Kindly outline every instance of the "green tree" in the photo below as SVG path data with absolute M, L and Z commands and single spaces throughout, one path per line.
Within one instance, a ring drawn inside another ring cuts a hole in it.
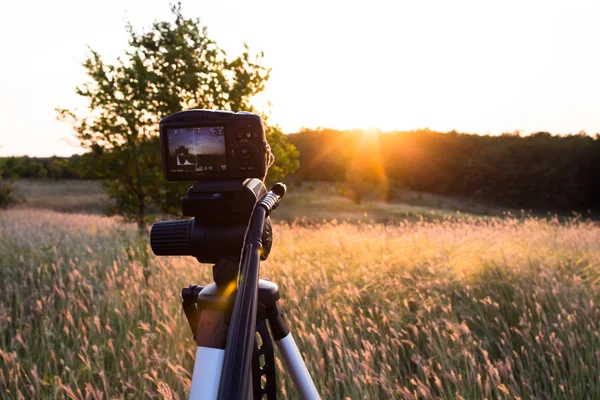
M 286 137 L 277 125 L 266 125 L 266 131 L 267 139 L 271 147 L 271 150 L 275 158 L 275 162 L 269 169 L 266 181 L 269 183 L 274 183 L 280 181 L 286 176 L 295 172 L 299 167 L 299 152 L 293 144 L 289 143 Z
M 27 178 L 47 178 L 47 171 L 42 163 L 35 161 L 31 161 L 26 164 L 23 172 L 23 176 Z
M 5 166 L 7 159 L 3 159 L 5 160 L 0 160 L 0 208 L 5 207 L 9 204 L 14 200 L 12 196 L 13 190 L 13 179 L 9 179 L 3 178 L 4 173 L 3 167 Z
M 99 53 L 90 49 L 91 55 L 83 64 L 90 80 L 75 90 L 89 101 L 87 116 L 59 108 L 59 117 L 73 123 L 76 134 L 82 145 L 94 154 L 88 158 L 91 167 L 104 181 L 104 186 L 109 195 L 116 200 L 116 212 L 137 223 L 140 231 L 144 230 L 150 212 L 157 209 L 171 213 L 178 209 L 178 200 L 187 185 L 165 182 L 162 175 L 157 135 L 159 119 L 180 110 L 197 108 L 239 111 L 252 111 L 251 98 L 263 90 L 271 70 L 262 66 L 263 54 L 252 54 L 246 44 L 243 53 L 234 59 L 228 58 L 223 50 L 208 37 L 206 27 L 201 27 L 198 19 L 189 19 L 182 16 L 181 5 L 171 6 L 173 17 L 171 21 L 154 22 L 147 31 L 138 32 L 128 23 L 129 44 L 123 55 L 113 64 L 106 63 Z M 278 174 L 292 171 L 294 154 L 293 146 L 286 144 L 284 136 L 277 133 L 275 128 L 269 128 L 269 132 L 276 132 L 267 138 L 280 160 L 273 170 Z
M 48 176 L 55 179 L 63 179 L 68 171 L 68 159 L 60 159 L 57 157 L 51 157 L 47 164 Z
M 2 177 L 2 170 L 0 170 L 0 208 L 5 207 L 14 201 L 13 194 L 14 187 L 13 186 L 13 180 L 7 179 Z
M 23 175 L 25 168 L 24 161 L 22 157 L 18 157 L 12 156 L 13 157 L 4 158 L 2 164 L 1 168 L 3 171 L 2 176 L 10 178 L 15 178 L 20 177 Z

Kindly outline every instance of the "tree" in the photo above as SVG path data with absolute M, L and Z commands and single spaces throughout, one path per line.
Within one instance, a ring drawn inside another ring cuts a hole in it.
M 0 161 L 0 208 L 5 207 L 11 203 L 14 200 L 12 196 L 13 190 L 13 182 L 14 178 L 8 180 L 3 178 L 4 172 L 3 168 L 7 163 L 7 159 L 5 159 Z M 14 160 L 14 157 L 8 159 L 9 160 Z
M 81 116 L 72 111 L 59 109 L 59 117 L 73 123 L 76 134 L 83 147 L 90 149 L 94 156 L 88 158 L 91 166 L 104 181 L 105 190 L 116 200 L 116 212 L 137 223 L 140 231 L 144 230 L 150 212 L 160 209 L 165 212 L 174 212 L 179 208 L 178 200 L 188 184 L 182 184 L 165 182 L 162 175 L 157 134 L 159 120 L 167 115 L 186 109 L 199 108 L 238 111 L 252 111 L 251 98 L 263 90 L 271 70 L 262 66 L 263 54 L 252 54 L 246 44 L 242 54 L 232 60 L 208 37 L 206 27 L 201 27 L 198 19 L 187 19 L 182 15 L 181 5 L 171 6 L 173 21 L 153 22 L 149 30 L 138 32 L 128 23 L 129 44 L 123 55 L 113 64 L 105 63 L 100 54 L 90 48 L 91 55 L 83 64 L 90 80 L 75 90 L 89 101 L 88 114 Z M 285 141 L 285 137 L 276 133 L 276 128 L 268 128 L 275 134 L 267 138 L 285 166 L 273 168 L 276 174 L 293 171 L 293 162 L 295 149 Z
M 267 179 L 267 183 L 274 183 L 280 181 L 286 176 L 295 172 L 299 167 L 299 152 L 293 144 L 289 143 L 286 137 L 278 126 L 274 125 L 266 125 L 266 135 L 276 162 L 269 168 Z
M 47 171 L 43 164 L 37 161 L 32 161 L 26 164 L 23 172 L 23 176 L 27 178 L 47 178 Z
M 0 170 L 0 208 L 5 207 L 9 204 L 14 200 L 12 195 L 13 191 L 13 182 L 2 177 L 2 170 Z
M 182 145 L 175 149 L 175 154 L 178 155 L 189 155 L 189 149 L 186 147 Z
M 51 157 L 47 164 L 47 173 L 49 177 L 56 179 L 63 179 L 68 171 L 68 167 L 69 167 L 67 159 L 60 159 L 55 156 Z

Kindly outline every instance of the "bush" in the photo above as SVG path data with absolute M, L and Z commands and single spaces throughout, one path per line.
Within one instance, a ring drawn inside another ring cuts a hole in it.
M 5 207 L 9 204 L 14 201 L 13 195 L 13 182 L 3 179 L 0 171 L 0 207 Z

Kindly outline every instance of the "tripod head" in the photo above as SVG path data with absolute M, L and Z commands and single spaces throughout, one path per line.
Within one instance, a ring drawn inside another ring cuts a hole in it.
M 274 399 L 276 384 L 272 334 L 286 364 L 291 368 L 291 377 L 303 398 L 318 399 L 318 394 L 278 305 L 279 293 L 277 285 L 266 280 L 259 280 L 260 260 L 267 258 L 272 242 L 270 215 L 287 191 L 283 183 L 275 184 L 268 193 L 260 180 L 253 179 L 242 182 L 198 182 L 190 188 L 182 199 L 182 212 L 193 216 L 190 220 L 156 223 L 151 230 L 151 246 L 156 255 L 192 255 L 202 262 L 217 262 L 213 268 L 214 283 L 205 287 L 193 285 L 182 290 L 182 306 L 195 339 L 198 345 L 190 395 L 193 400 L 204 398 L 231 400 L 247 399 L 252 392 L 254 398 Z M 271 329 L 266 328 L 267 319 Z M 258 345 L 257 336 L 263 344 Z
M 204 181 L 196 182 L 181 199 L 182 215 L 192 217 L 191 219 L 160 222 L 153 224 L 150 236 L 151 247 L 155 255 L 164 256 L 177 256 L 185 255 L 194 256 L 200 263 L 216 263 L 222 258 L 239 258 L 251 214 L 257 201 L 268 193 L 262 181 L 255 178 L 246 180 Z M 263 250 L 261 254 L 262 261 L 268 258 L 272 244 L 272 231 L 270 218 L 266 217 L 262 240 Z

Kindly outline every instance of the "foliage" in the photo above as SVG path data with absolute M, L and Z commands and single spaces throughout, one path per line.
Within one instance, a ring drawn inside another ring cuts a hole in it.
M 286 318 L 323 399 L 507 398 L 538 399 L 562 398 L 584 399 L 599 393 L 600 315 L 600 227 L 575 219 L 563 225 L 552 220 L 497 218 L 486 220 L 462 220 L 376 225 L 323 224 L 311 226 L 275 224 L 275 247 L 260 272 L 279 285 Z M 0 393 L 7 398 L 188 398 L 195 345 L 176 294 L 191 283 L 205 284 L 213 280 L 209 266 L 200 266 L 192 257 L 146 258 L 146 245 L 136 241 L 135 225 L 122 225 L 107 217 L 17 209 L 5 211 L 0 221 L 0 277 Z M 281 398 L 298 398 L 285 374 L 277 374 Z M 154 274 L 143 283 L 143 264 L 148 263 Z M 285 200 L 275 214 L 285 209 Z
M 2 176 L 14 178 L 44 178 L 48 176 L 48 170 L 50 159 L 47 159 L 47 162 L 43 162 L 39 159 L 25 156 L 23 157 L 8 157 L 0 159 L 0 168 L 2 171 Z
M 377 184 L 384 197 L 390 197 L 389 190 L 392 186 L 445 195 L 469 197 L 505 206 L 551 210 L 575 210 L 600 209 L 600 137 L 593 138 L 584 134 L 560 136 L 542 132 L 527 136 L 510 134 L 498 136 L 461 134 L 454 132 L 443 133 L 426 130 L 403 132 L 392 132 L 364 135 L 359 131 L 339 131 L 328 129 L 317 129 L 289 135 L 289 141 L 298 148 L 300 155 L 300 167 L 296 175 L 297 179 L 310 180 L 349 181 L 359 191 L 369 187 L 364 182 Z
M 14 200 L 13 195 L 13 188 L 12 181 L 7 181 L 7 179 L 3 179 L 4 174 L 3 169 L 3 163 L 0 159 L 0 207 L 5 207 L 9 204 Z
M 97 172 L 92 169 L 86 167 L 90 164 L 89 160 L 94 155 L 91 153 L 86 153 L 82 155 L 73 155 L 69 157 L 32 157 L 26 156 L 16 157 L 16 156 L 0 158 L 0 168 L 2 171 L 1 175 L 6 178 L 23 179 L 40 179 L 49 178 L 57 180 L 62 179 L 97 179 L 99 176 Z
M 267 139 L 276 162 L 269 169 L 267 177 L 267 184 L 275 183 L 283 180 L 286 176 L 294 173 L 299 168 L 299 160 L 298 162 L 299 153 L 295 146 L 291 144 L 281 130 L 277 125 L 266 125 L 266 131 Z
M 179 4 L 172 8 L 173 21 L 154 22 L 149 30 L 138 32 L 128 24 L 129 45 L 122 56 L 113 64 L 106 63 L 99 53 L 90 49 L 91 56 L 83 63 L 90 81 L 77 88 L 77 93 L 89 101 L 88 114 L 83 116 L 67 110 L 59 110 L 61 118 L 71 121 L 82 145 L 91 150 L 90 163 L 104 181 L 107 192 L 116 202 L 114 211 L 137 223 L 141 231 L 144 227 L 150 212 L 158 210 L 173 212 L 178 208 L 178 200 L 188 185 L 166 183 L 162 175 L 157 135 L 158 123 L 161 118 L 183 109 L 201 108 L 239 111 L 252 109 L 250 99 L 262 90 L 271 70 L 261 66 L 263 54 L 252 55 L 247 46 L 242 54 L 233 59 L 228 59 L 225 53 L 207 34 L 206 28 L 200 26 L 199 20 L 184 18 Z M 282 135 L 268 138 L 284 141 Z M 292 148 L 288 145 L 282 149 L 289 152 Z M 277 148 L 280 143 L 270 143 Z
M 14 189 L 13 186 L 13 182 L 3 178 L 0 172 L 0 207 L 5 207 L 14 201 L 13 194 Z

